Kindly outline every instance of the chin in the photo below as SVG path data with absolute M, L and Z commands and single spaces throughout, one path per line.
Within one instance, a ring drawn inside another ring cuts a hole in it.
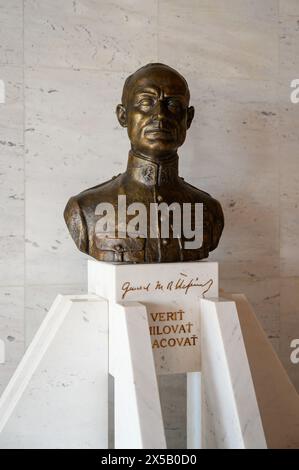
M 145 152 L 158 153 L 172 153 L 177 151 L 178 146 L 164 140 L 158 140 L 152 143 L 148 143 L 150 144 L 143 148 Z

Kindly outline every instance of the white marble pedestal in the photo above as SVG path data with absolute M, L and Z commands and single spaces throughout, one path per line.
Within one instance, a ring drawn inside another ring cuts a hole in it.
M 107 298 L 109 303 L 109 371 L 115 378 L 115 447 L 128 447 L 137 442 L 142 446 L 164 448 L 166 445 L 156 375 L 165 374 L 187 373 L 187 439 L 189 448 L 200 448 L 201 413 L 199 404 L 201 359 L 199 298 L 218 297 L 218 263 L 207 262 L 147 264 L 139 265 L 110 264 L 102 262 L 88 261 L 88 292 Z M 123 428 L 122 423 L 127 423 L 129 419 L 131 423 L 129 435 Z
M 200 327 L 199 298 L 207 298 L 218 297 L 218 264 L 214 262 L 198 262 L 172 263 L 127 265 L 121 264 L 109 264 L 104 262 L 88 261 L 88 288 L 89 292 L 105 298 L 109 301 L 109 310 L 111 316 L 116 304 L 128 308 L 135 302 L 140 302 L 140 309 L 144 308 L 147 314 L 148 329 L 150 336 L 157 374 L 169 374 L 201 371 L 200 354 Z M 138 331 L 136 326 L 134 334 L 138 341 Z
M 57 297 L 0 399 L 0 448 L 108 448 L 108 372 L 115 377 L 115 447 L 165 449 L 166 443 L 157 380 L 157 374 L 187 373 L 187 423 L 189 448 L 265 448 L 270 447 L 295 448 L 299 447 L 299 398 L 244 296 L 232 295 L 222 298 L 218 298 L 218 267 L 216 263 L 203 262 L 148 265 L 116 265 L 89 261 L 89 295 Z

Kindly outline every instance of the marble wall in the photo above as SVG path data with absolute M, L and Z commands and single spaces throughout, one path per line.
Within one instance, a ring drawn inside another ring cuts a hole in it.
M 5 102 L 0 104 L 0 338 L 5 341 L 6 357 L 6 362 L 0 365 L 0 394 L 24 352 L 25 335 L 24 326 L 25 311 L 24 309 L 25 277 L 25 176 L 24 126 L 25 108 L 24 104 L 23 19 L 23 6 L 21 1 L 15 0 L 10 2 L 0 1 L 0 79 L 5 83 Z
M 86 289 L 86 256 L 77 251 L 65 227 L 62 213 L 68 197 L 123 171 L 128 149 L 126 133 L 117 123 L 114 111 L 120 97 L 124 78 L 138 67 L 150 61 L 162 61 L 178 69 L 188 80 L 196 115 L 181 154 L 181 175 L 197 186 L 211 193 L 222 202 L 226 220 L 226 227 L 219 247 L 210 259 L 220 261 L 221 288 L 235 292 L 244 292 L 252 303 L 268 335 L 287 368 L 291 378 L 299 390 L 299 365 L 292 365 L 289 359 L 291 338 L 299 338 L 299 249 L 298 184 L 299 106 L 290 102 L 290 81 L 299 77 L 299 0 L 128 0 L 9 0 L 0 0 L 0 77 L 6 84 L 6 103 L 0 105 L 0 245 L 0 335 L 7 343 L 7 363 L 0 366 L 0 391 L 5 384 L 57 293 L 80 293 Z

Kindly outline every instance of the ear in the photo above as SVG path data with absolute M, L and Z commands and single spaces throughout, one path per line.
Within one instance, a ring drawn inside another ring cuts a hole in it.
M 123 104 L 118 104 L 116 108 L 116 114 L 119 122 L 122 127 L 127 127 L 127 117 L 126 110 Z
M 190 127 L 194 116 L 195 110 L 193 106 L 190 106 L 187 111 L 187 129 L 191 128 Z

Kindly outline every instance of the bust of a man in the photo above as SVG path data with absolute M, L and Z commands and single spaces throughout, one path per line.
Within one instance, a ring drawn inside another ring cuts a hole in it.
M 178 150 L 185 141 L 186 133 L 192 122 L 194 115 L 194 108 L 189 105 L 190 95 L 187 82 L 177 71 L 166 65 L 158 63 L 151 63 L 139 69 L 127 78 L 123 88 L 122 103 L 117 106 L 116 113 L 120 125 L 126 128 L 131 144 L 126 171 L 108 181 L 86 190 L 69 199 L 64 212 L 65 221 L 73 239 L 80 250 L 98 260 L 112 262 L 150 263 L 186 261 L 194 261 L 208 257 L 209 253 L 217 247 L 224 225 L 223 213 L 219 202 L 206 193 L 185 182 L 178 174 Z

